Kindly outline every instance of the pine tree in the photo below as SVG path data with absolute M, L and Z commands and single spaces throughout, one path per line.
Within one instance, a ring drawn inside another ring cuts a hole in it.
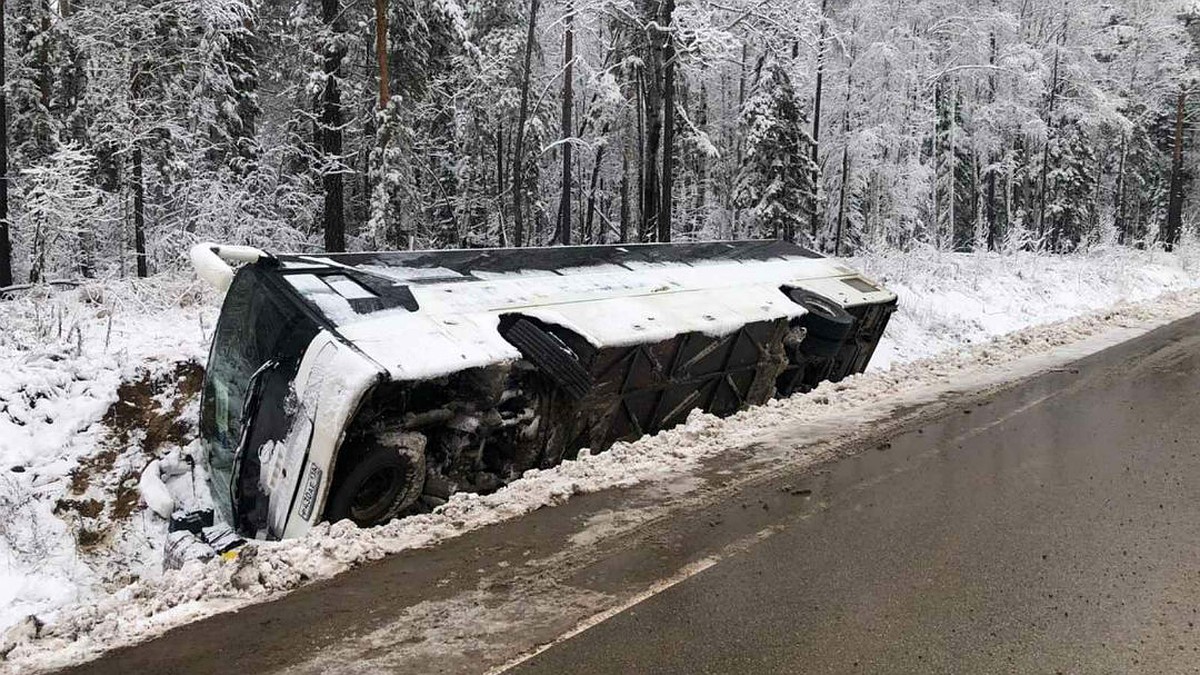
M 262 112 L 258 99 L 258 41 L 254 32 L 254 17 L 250 8 L 240 0 L 205 0 L 206 11 L 199 12 L 195 19 L 202 31 L 194 45 L 189 45 L 189 69 L 196 73 L 193 91 L 199 94 L 193 100 L 189 116 L 196 127 L 202 130 L 201 144 L 210 169 L 225 167 L 240 175 L 246 175 L 260 155 L 256 130 L 257 122 Z
M 1075 249 L 1083 240 L 1093 218 L 1093 194 L 1095 190 L 1095 157 L 1094 142 L 1077 123 L 1071 123 L 1059 129 L 1052 139 L 1046 156 L 1050 167 L 1046 174 L 1047 178 L 1045 227 L 1049 245 L 1056 251 L 1069 251 Z
M 53 65 L 61 59 L 55 48 L 61 43 L 53 23 L 48 0 L 17 0 L 13 25 L 13 37 L 16 60 L 8 78 L 10 94 L 9 102 L 13 109 L 12 127 L 9 140 L 15 162 L 19 165 L 31 166 L 49 157 L 57 149 L 59 130 L 51 111 L 54 82 Z
M 811 159 L 812 140 L 808 133 L 809 123 L 802 110 L 801 104 L 786 71 L 774 61 L 763 65 L 761 78 L 743 107 L 742 114 L 746 150 L 745 161 L 737 177 L 736 202 L 739 207 L 748 210 L 753 223 L 752 237 L 781 237 L 786 233 L 804 233 L 811 219 L 810 210 L 815 198 L 812 180 L 814 169 Z

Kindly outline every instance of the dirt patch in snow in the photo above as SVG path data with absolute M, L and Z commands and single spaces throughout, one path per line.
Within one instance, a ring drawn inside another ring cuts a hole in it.
M 164 372 L 141 369 L 136 377 L 123 381 L 117 389 L 116 398 L 100 421 L 106 431 L 99 452 L 84 458 L 70 474 L 69 494 L 55 502 L 54 514 L 74 524 L 76 543 L 84 552 L 106 543 L 117 524 L 128 519 L 139 510 L 138 480 L 143 467 L 165 447 L 186 446 L 196 435 L 194 423 L 184 412 L 201 390 L 205 371 L 199 363 L 190 360 L 180 362 Z
M 123 382 L 117 390 L 117 400 L 110 407 L 101 422 L 111 430 L 110 442 L 120 447 L 128 447 L 136 436 L 140 436 L 139 447 L 144 454 L 151 455 L 166 443 L 184 445 L 193 431 L 191 422 L 180 417 L 188 401 L 199 392 L 203 384 L 204 368 L 194 361 L 185 361 L 176 364 L 170 372 L 157 375 L 143 370 L 137 379 Z M 167 397 L 167 406 L 162 405 L 163 397 Z

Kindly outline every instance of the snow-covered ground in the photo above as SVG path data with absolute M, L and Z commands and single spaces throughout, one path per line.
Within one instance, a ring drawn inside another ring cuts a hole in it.
M 165 523 L 140 506 L 136 479 L 149 460 L 177 448 L 178 441 L 190 437 L 196 406 L 195 397 L 175 395 L 180 386 L 193 392 L 217 313 L 215 297 L 192 279 L 159 278 L 143 282 L 111 283 L 66 291 L 36 291 L 0 303 L 0 494 L 0 631 L 29 614 L 48 617 L 56 608 L 92 599 L 142 577 L 160 575 Z
M 800 423 L 828 428 L 879 419 L 899 404 L 956 381 L 1002 376 L 1020 358 L 1126 326 L 1144 328 L 1200 310 L 1200 256 L 1187 249 L 1177 254 L 1116 249 L 1064 257 L 919 252 L 868 256 L 850 261 L 898 293 L 901 304 L 868 374 L 723 420 L 695 413 L 683 427 L 545 471 L 534 471 L 492 496 L 458 495 L 436 512 L 361 531 L 347 523 L 319 526 L 302 540 L 249 545 L 234 559 L 194 562 L 177 571 L 161 571 L 166 522 L 137 501 L 137 477 L 153 458 L 181 458 L 194 450 L 195 391 L 216 312 L 215 298 L 189 279 L 163 278 L 33 295 L 0 303 L 0 585 L 0 633 L 15 625 L 15 639 L 28 615 L 38 616 L 40 640 L 0 642 L 0 654 L 9 649 L 7 667 L 33 670 L 68 664 L 202 616 L 254 602 L 397 551 L 423 546 L 563 501 L 575 494 L 685 476 L 736 441 L 782 433 Z
M 925 358 L 965 345 L 971 345 L 1021 329 L 1067 319 L 1124 302 L 1142 302 L 1166 292 L 1200 285 L 1200 248 L 1187 248 L 1174 255 L 1117 248 L 1101 249 L 1070 256 L 929 253 L 871 255 L 850 259 L 852 264 L 899 295 L 899 307 L 871 364 L 873 370 Z

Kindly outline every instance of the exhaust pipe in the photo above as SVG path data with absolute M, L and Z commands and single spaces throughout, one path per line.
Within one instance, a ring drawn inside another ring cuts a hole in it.
M 229 263 L 252 263 L 265 258 L 272 258 L 270 254 L 260 249 L 248 246 L 221 245 L 205 242 L 195 245 L 190 249 L 189 256 L 193 267 L 199 277 L 221 292 L 226 292 L 232 281 L 235 272 Z

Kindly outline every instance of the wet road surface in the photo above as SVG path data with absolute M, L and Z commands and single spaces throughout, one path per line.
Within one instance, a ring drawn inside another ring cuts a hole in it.
M 578 536 L 599 516 L 623 512 L 637 496 L 623 491 L 577 497 L 563 505 L 457 538 L 433 549 L 407 552 L 305 588 L 276 601 L 181 627 L 152 642 L 116 651 L 74 670 L 81 673 L 340 672 L 686 673 L 802 672 L 809 673 L 882 672 L 1200 672 L 1200 317 L 1194 317 L 995 393 L 965 394 L 900 417 L 848 457 L 814 467 L 780 468 L 746 483 L 733 482 L 614 536 L 582 544 Z
M 948 418 L 899 435 L 878 450 L 838 462 L 821 480 L 829 505 L 788 525 L 761 543 L 522 663 L 512 673 L 981 672 L 1049 673 L 1200 672 L 1200 332 L 1194 321 L 1130 347 L 1122 347 Z

